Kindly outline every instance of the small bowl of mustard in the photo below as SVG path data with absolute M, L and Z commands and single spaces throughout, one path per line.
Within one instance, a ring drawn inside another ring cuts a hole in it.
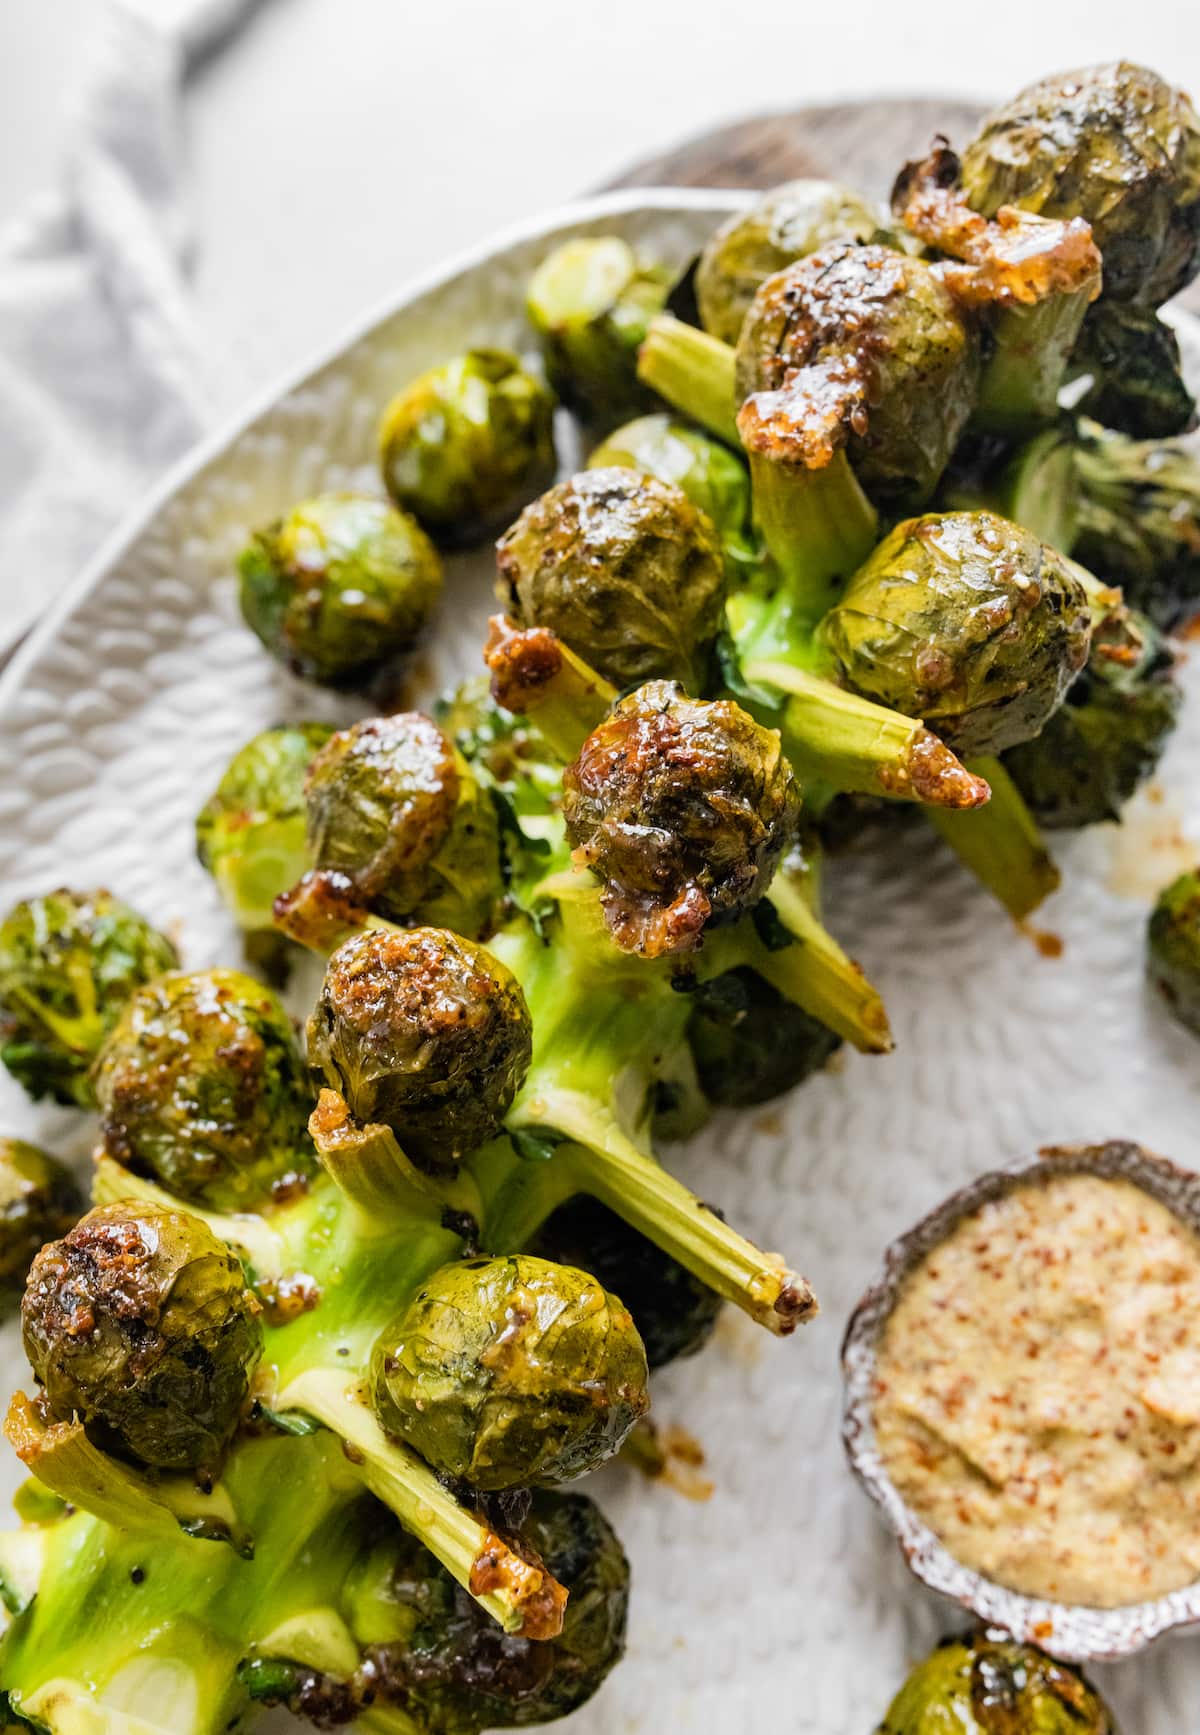
M 853 1471 L 881 1509 L 917 1578 L 987 1622 L 1070 1662 L 1131 1656 L 1170 1630 L 1200 1622 L 1200 1177 L 1127 1141 L 1097 1145 L 1046 1148 L 1034 1160 L 991 1172 L 951 1197 L 887 1250 L 881 1272 L 852 1314 L 843 1344 L 844 1442 Z

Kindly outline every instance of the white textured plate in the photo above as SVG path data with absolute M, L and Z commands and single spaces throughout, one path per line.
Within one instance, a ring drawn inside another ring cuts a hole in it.
M 783 1249 L 816 1283 L 825 1317 L 782 1344 L 731 1315 L 701 1359 L 668 1371 L 655 1388 L 658 1417 L 684 1425 L 703 1445 L 716 1492 L 702 1506 L 618 1468 L 594 1482 L 634 1559 L 635 1585 L 628 1659 L 570 1728 L 593 1735 L 777 1726 L 792 1735 L 867 1735 L 908 1666 L 956 1617 L 911 1582 L 892 1541 L 845 1469 L 839 1437 L 838 1345 L 845 1318 L 891 1239 L 971 1176 L 1049 1144 L 1128 1138 L 1199 1167 L 1200 1046 L 1172 1026 L 1142 986 L 1141 936 L 1149 894 L 1199 848 L 1200 689 L 1194 692 L 1151 798 L 1140 798 L 1123 827 L 1105 826 L 1057 845 L 1066 885 L 1037 918 L 1065 942 L 1062 958 L 1043 958 L 920 827 L 901 846 L 908 858 L 843 862 L 830 872 L 831 923 L 885 992 L 899 1048 L 889 1059 L 850 1058 L 776 1109 L 726 1118 L 691 1148 L 668 1155 L 694 1185 L 761 1242 Z M 230 570 L 245 533 L 317 487 L 376 486 L 372 435 L 382 401 L 417 370 L 473 341 L 527 345 L 520 312 L 528 270 L 564 234 L 614 229 L 674 264 L 683 262 L 738 195 L 634 192 L 592 201 L 506 238 L 407 295 L 305 378 L 184 468 L 33 635 L 0 684 L 0 880 L 4 901 L 60 883 L 107 884 L 180 935 L 189 964 L 237 960 L 236 938 L 192 852 L 191 819 L 236 746 L 279 718 L 347 714 L 327 697 L 280 672 L 239 622 Z M 1181 1641 L 1100 1676 L 1129 1735 L 1181 1735 L 1200 1700 L 1200 1649 Z M 487 555 L 454 560 L 441 625 L 415 696 L 474 666 L 488 600 Z M 83 1116 L 33 1110 L 6 1078 L 0 1081 L 0 1127 L 83 1157 L 93 1130 Z M 4 1339 L 6 1385 L 25 1378 L 12 1329 Z M 1185 334 L 1192 363 L 1200 363 L 1195 327 Z

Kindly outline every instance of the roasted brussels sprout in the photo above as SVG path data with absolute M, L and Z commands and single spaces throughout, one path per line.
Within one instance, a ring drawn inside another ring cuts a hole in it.
M 319 999 L 308 1023 L 309 1060 L 359 1121 L 390 1126 L 409 1157 L 426 1169 L 444 1169 L 495 1133 L 525 1075 L 532 1051 L 531 1023 L 521 987 L 509 971 L 480 947 L 443 930 L 417 928 L 401 931 L 371 930 L 348 939 L 330 958 Z
M 540 1256 L 570 1266 L 584 1266 L 607 1288 L 621 1297 L 644 1344 L 648 1366 L 654 1369 L 697 1352 L 707 1343 L 722 1305 L 721 1297 L 599 1201 L 580 1194 L 555 1210 L 541 1227 L 531 1250 Z
M 1200 124 L 1188 98 L 1145 68 L 1123 61 L 1060 74 L 1034 83 L 987 118 L 963 156 L 964 187 L 971 206 L 989 217 L 1008 204 L 1051 217 L 1081 216 L 1089 222 L 1103 257 L 1104 298 L 1155 308 L 1190 282 L 1200 264 Z
M 86 1107 L 94 1101 L 88 1070 L 131 992 L 179 963 L 173 944 L 125 904 L 106 891 L 80 892 L 62 889 L 17 903 L 0 926 L 0 1060 L 31 1096 Z
M 139 991 L 130 1000 L 98 1058 L 93 1075 L 106 1153 L 133 1173 L 152 1178 L 181 1199 L 219 1211 L 256 1209 L 276 1191 L 288 1192 L 316 1167 L 306 1127 L 313 1100 L 291 1022 L 274 993 L 251 977 L 231 969 L 167 974 Z
M 374 1405 L 384 1428 L 413 1446 L 433 1468 L 484 1492 L 568 1481 L 597 1467 L 615 1453 L 648 1404 L 646 1354 L 628 1310 L 587 1273 L 524 1254 L 443 1266 L 426 1281 L 408 1308 L 379 1336 L 371 1363 Z
M 305 832 L 304 784 L 310 761 L 333 733 L 332 725 L 302 722 L 268 729 L 251 738 L 234 756 L 214 792 L 196 818 L 196 837 L 198 858 L 215 880 L 222 898 L 242 929 L 249 934 L 273 933 L 273 900 L 296 882 L 310 864 Z
M 929 515 L 898 524 L 849 583 L 841 600 L 820 625 L 819 635 L 847 684 L 871 698 L 924 721 L 958 753 L 995 754 L 1036 736 L 1057 708 L 1088 657 L 1091 633 L 1088 593 L 1071 563 L 1021 528 L 988 511 Z
M 1009 751 L 1004 762 L 1036 819 L 1047 828 L 1079 827 L 1119 818 L 1122 806 L 1152 774 L 1176 721 L 1182 695 L 1173 677 L 1174 655 L 1150 621 L 1143 617 L 1137 622 L 1142 651 L 1135 662 L 1108 657 L 1103 646 L 1094 646 L 1087 667 L 1071 687 L 1061 708 L 1049 719 L 1039 735 Z
M 350 493 L 335 493 L 304 500 L 271 526 L 255 534 L 239 559 L 241 609 L 246 622 L 271 654 L 299 675 L 332 687 L 360 687 L 413 645 L 439 597 L 443 573 L 436 550 L 416 521 L 383 501 Z
M 1200 1035 L 1200 871 L 1193 870 L 1181 875 L 1160 893 L 1150 917 L 1148 928 L 1148 965 L 1150 978 L 1160 990 L 1178 1021 L 1195 1034 Z
M 260 1305 L 245 1285 L 240 1262 L 198 1217 L 163 1206 L 127 1201 L 93 1208 L 63 1239 L 44 1246 L 32 1265 L 22 1306 L 25 1351 L 56 1418 L 69 1419 L 77 1413 L 95 1443 L 124 1457 L 162 1469 L 215 1468 L 235 1431 L 261 1349 Z
M 311 762 L 305 789 L 310 854 L 317 869 L 338 871 L 350 880 L 356 900 L 375 913 L 398 922 L 417 921 L 450 928 L 473 937 L 487 928 L 502 889 L 497 811 L 461 753 L 429 718 L 415 711 L 360 721 L 333 736 Z
M 65 1234 L 82 1213 L 82 1199 L 72 1177 L 60 1163 L 37 1147 L 22 1140 L 0 1137 L 0 1308 L 23 1286 L 31 1262 L 44 1243 Z
M 520 625 L 548 627 L 604 677 L 620 688 L 655 678 L 677 680 L 692 692 L 701 692 L 710 679 L 714 646 L 722 624 L 726 581 L 721 547 L 712 524 L 678 487 L 623 467 L 587 470 L 552 489 L 530 505 L 497 545 L 498 595 Z
M 658 266 L 641 264 L 627 242 L 617 237 L 579 237 L 559 245 L 538 267 L 528 285 L 526 311 L 540 342 L 548 379 L 562 400 L 583 417 L 616 421 L 648 406 L 649 396 L 638 384 L 636 370 L 637 353 L 650 319 L 664 307 L 671 284 L 671 273 Z
M 1089 382 L 1082 396 L 1075 399 L 1075 408 L 1100 423 L 1139 439 L 1158 439 L 1187 432 L 1195 423 L 1197 405 L 1184 379 L 1178 337 L 1153 310 L 1102 300 L 1086 316 L 1072 354 L 1072 372 L 1076 377 L 1087 376 Z
M 750 533 L 751 501 L 749 474 L 744 463 L 727 446 L 700 430 L 665 413 L 643 416 L 616 429 L 589 457 L 588 469 L 629 468 L 681 489 L 691 502 L 709 520 L 720 538 L 731 583 L 736 581 L 758 562 L 759 556 Z
M 945 1640 L 910 1676 L 888 1711 L 876 1735 L 1116 1735 L 1116 1727 L 1103 1701 L 1078 1670 L 991 1629 Z
M 861 244 L 882 239 L 879 216 L 858 194 L 834 182 L 801 178 L 781 185 L 765 193 L 750 210 L 732 215 L 714 232 L 701 254 L 696 273 L 696 293 L 702 324 L 707 331 L 728 344 L 736 345 L 747 310 L 763 280 L 833 241 L 847 239 Z
M 553 436 L 554 397 L 510 352 L 475 348 L 419 376 L 389 403 L 380 427 L 380 460 L 385 485 L 394 502 L 414 515 L 438 540 L 453 544 L 472 543 L 509 519 L 553 480 L 556 465 Z
M 1200 601 L 1200 463 L 1186 446 L 1176 443 L 1136 442 L 1084 422 L 1075 460 L 1080 490 L 1078 536 L 1073 552 L 1122 588 L 1127 601 L 1167 628 L 1194 613 Z
M 651 682 L 622 700 L 586 740 L 576 761 L 564 771 L 564 819 L 577 860 L 590 866 L 604 883 L 602 898 L 606 921 L 619 947 L 651 957 L 697 947 L 707 926 L 733 921 L 762 897 L 796 830 L 801 797 L 776 731 L 763 728 L 734 702 L 689 700 L 673 682 Z
M 794 1004 L 749 968 L 740 967 L 703 983 L 696 992 L 687 1033 L 701 1089 L 710 1101 L 721 1106 L 746 1107 L 766 1102 L 788 1091 L 824 1066 L 842 1042 L 832 1030 Z

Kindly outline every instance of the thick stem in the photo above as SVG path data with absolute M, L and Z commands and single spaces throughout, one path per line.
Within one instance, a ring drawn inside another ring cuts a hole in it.
M 968 771 L 948 748 L 920 723 L 786 663 L 765 660 L 746 662 L 742 670 L 751 683 L 776 688 L 789 696 L 780 724 L 786 754 L 803 781 L 814 778 L 839 791 L 876 795 L 958 809 L 971 809 L 983 805 L 989 798 L 988 782 Z
M 755 514 L 768 549 L 784 579 L 775 606 L 804 621 L 815 622 L 837 602 L 846 581 L 870 554 L 878 535 L 878 516 L 853 472 L 844 448 L 837 448 L 822 467 L 813 469 L 787 463 L 751 450 L 750 459 Z
M 1090 283 L 1070 293 L 1053 293 L 1033 305 L 1012 304 L 996 311 L 991 327 L 993 349 L 983 369 L 973 421 L 979 428 L 1012 435 L 1053 419 L 1058 412 L 1058 397 L 1066 377 L 1068 361 L 1095 290 Z
M 550 1639 L 560 1632 L 567 1593 L 543 1567 L 526 1560 L 453 1499 L 430 1468 L 411 1449 L 387 1437 L 356 1386 L 347 1387 L 345 1374 L 314 1368 L 294 1379 L 280 1396 L 280 1407 L 302 1409 L 336 1433 L 350 1447 L 351 1461 L 363 1482 L 507 1631 L 536 1639 Z
M 735 353 L 732 347 L 702 331 L 665 314 L 652 319 L 638 357 L 638 377 L 666 401 L 735 449 L 741 446 L 736 424 L 736 384 Z
M 607 714 L 617 697 L 617 689 L 592 669 L 552 631 L 542 627 L 520 630 L 504 616 L 492 616 L 484 658 L 492 676 L 491 687 L 496 703 L 508 711 L 532 716 L 543 739 L 565 763 L 575 759 L 585 739 Z
M 987 779 L 993 793 L 990 803 L 977 813 L 964 813 L 933 809 L 928 812 L 929 822 L 978 881 L 996 896 L 1009 914 L 1019 921 L 1030 915 L 1060 884 L 1060 874 L 1044 844 L 1035 821 L 1007 770 L 997 758 L 973 760 L 970 768 Z
M 340 1093 L 322 1088 L 308 1126 L 323 1167 L 341 1191 L 364 1214 L 364 1227 L 389 1232 L 399 1220 L 441 1224 L 447 1211 L 478 1213 L 478 1192 L 467 1175 L 441 1182 L 423 1173 L 408 1159 L 391 1128 L 381 1124 L 363 1124 L 354 1119 Z

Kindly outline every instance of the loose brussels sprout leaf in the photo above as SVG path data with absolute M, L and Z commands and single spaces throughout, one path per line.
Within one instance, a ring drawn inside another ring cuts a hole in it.
M 610 1292 L 619 1294 L 632 1316 L 652 1370 L 697 1352 L 708 1342 L 722 1304 L 720 1297 L 683 1267 L 600 1202 L 581 1194 L 553 1212 L 539 1231 L 531 1250 L 540 1256 L 568 1266 L 585 1266 Z
M 671 284 L 671 274 L 662 267 L 641 264 L 625 240 L 611 237 L 580 237 L 560 245 L 540 265 L 529 282 L 526 311 L 540 342 L 548 378 L 562 401 L 584 417 L 616 421 L 648 405 L 648 394 L 639 386 L 636 373 L 637 353 L 651 318 L 663 309 Z
M 407 1442 L 436 1470 L 484 1491 L 563 1482 L 590 1471 L 615 1453 L 648 1403 L 646 1354 L 628 1310 L 586 1272 L 525 1255 L 445 1265 L 426 1281 L 411 1304 L 380 1336 L 371 1362 L 374 1405 L 384 1428 Z
M 334 731 L 323 722 L 282 725 L 257 734 L 237 752 L 196 821 L 197 853 L 202 864 L 214 878 L 223 900 L 244 931 L 272 932 L 274 899 L 293 886 L 310 864 L 305 832 L 304 784 L 310 761 Z
M 460 753 L 430 719 L 412 711 L 364 720 L 333 736 L 312 761 L 306 785 L 309 851 L 317 869 L 347 876 L 350 894 L 364 907 L 391 920 L 425 922 L 474 936 L 488 927 L 502 888 L 499 835 L 495 807 Z
M 1080 488 L 1080 527 L 1073 553 L 1122 588 L 1127 602 L 1151 616 L 1160 626 L 1169 627 L 1193 613 L 1200 598 L 1200 462 L 1182 443 L 1134 442 L 1085 421 L 1075 459 Z
M 711 676 L 714 645 L 722 624 L 726 585 L 724 558 L 714 527 L 679 488 L 623 467 L 589 470 L 554 488 L 530 505 L 497 545 L 498 593 L 511 615 L 522 625 L 548 627 L 618 689 L 656 678 L 677 680 L 692 692 L 702 692 Z
M 1089 385 L 1075 407 L 1098 422 L 1139 439 L 1158 439 L 1186 432 L 1195 425 L 1197 405 L 1184 380 L 1177 334 L 1151 310 L 1103 301 L 1089 312 L 1073 351 L 1072 366 L 1075 376 L 1088 375 Z
M 687 1032 L 701 1088 L 710 1101 L 723 1106 L 746 1107 L 763 1103 L 787 1092 L 822 1068 L 842 1043 L 834 1032 L 791 1002 L 749 968 L 737 968 L 699 986 Z M 772 906 L 766 903 L 756 906 L 755 914 Z
M 444 930 L 417 928 L 401 931 L 373 930 L 350 938 L 330 958 L 319 1000 L 308 1022 L 309 1060 L 360 1122 L 387 1125 L 416 1165 L 429 1170 L 446 1169 L 495 1133 L 524 1077 L 532 1051 L 531 1021 L 519 982 L 501 963 L 481 948 Z
M 258 1209 L 275 1192 L 290 1192 L 316 1169 L 306 1125 L 312 1102 L 291 1021 L 272 991 L 240 972 L 218 969 L 202 972 L 168 974 L 134 994 L 96 1062 L 94 1077 L 105 1151 L 132 1173 L 155 1180 L 181 1199 L 219 1211 Z
M 297 673 L 331 687 L 361 687 L 396 658 L 411 649 L 440 596 L 442 573 L 437 551 L 416 521 L 384 502 L 362 495 L 339 493 L 309 498 L 253 538 L 239 559 L 241 608 L 246 622 L 271 654 Z
M 1116 1727 L 1103 1701 L 1078 1671 L 996 1631 L 982 1630 L 962 1638 L 948 1639 L 912 1672 L 879 1727 L 878 1735 L 1116 1735 Z
M 575 762 L 564 771 L 564 820 L 577 860 L 590 866 L 604 883 L 602 901 L 606 921 L 619 947 L 652 957 L 697 947 L 707 926 L 731 922 L 758 902 L 795 834 L 801 797 L 776 731 L 764 729 L 733 701 L 691 701 L 671 682 L 652 682 L 623 699 L 588 738 Z
M 1151 980 L 1160 990 L 1177 1020 L 1200 1037 L 1200 872 L 1192 871 L 1181 875 L 1161 892 L 1149 919 L 1148 932 L 1148 967 Z
M 31 1261 L 44 1243 L 65 1234 L 82 1212 L 82 1200 L 74 1180 L 60 1163 L 37 1147 L 22 1140 L 0 1137 L 0 1307 L 4 1307 L 24 1284 Z
M 771 189 L 748 211 L 732 215 L 715 232 L 703 250 L 696 273 L 696 291 L 702 325 L 712 335 L 729 344 L 736 344 L 748 309 L 760 285 L 768 277 L 835 240 L 865 243 L 884 239 L 880 217 L 861 196 L 834 182 L 801 178 Z
M 16 904 L 0 926 L 0 1060 L 35 1100 L 45 1096 L 69 1105 L 90 1106 L 94 1100 L 89 1074 L 93 1060 L 132 991 L 179 963 L 173 944 L 124 903 L 103 890 L 85 893 L 60 890 Z
M 478 542 L 494 527 L 508 521 L 530 498 L 552 482 L 556 466 L 553 436 L 554 397 L 510 352 L 475 348 L 419 376 L 390 402 L 380 426 L 380 459 L 384 482 L 394 503 L 412 513 L 437 539 L 454 544 Z
M 1123 61 L 1063 73 L 1034 83 L 988 117 L 962 157 L 964 186 L 970 205 L 990 217 L 1009 204 L 1050 217 L 1082 217 L 1089 222 L 1103 257 L 1105 298 L 1155 308 L 1189 283 L 1200 265 L 1200 123 L 1188 98 L 1148 69 Z
M 848 685 L 871 698 L 924 721 L 961 755 L 993 754 L 1036 736 L 1057 708 L 1087 659 L 1092 629 L 1087 593 L 1071 562 L 1021 528 L 987 511 L 929 515 L 900 523 L 850 581 L 840 602 L 823 621 L 818 633 Z
M 1143 649 L 1135 662 L 1115 661 L 1095 645 L 1086 668 L 1070 689 L 1063 704 L 1037 736 L 1006 754 L 1006 766 L 1037 820 L 1048 828 L 1079 827 L 1119 818 L 1123 805 L 1153 773 L 1177 718 L 1182 694 L 1173 678 L 1174 656 L 1150 621 L 1143 617 L 1137 622 Z
M 77 1413 L 95 1444 L 140 1463 L 164 1469 L 216 1468 L 238 1423 L 261 1348 L 260 1305 L 245 1286 L 240 1262 L 198 1217 L 156 1205 L 129 1201 L 94 1208 L 61 1240 L 43 1247 L 31 1269 L 22 1309 L 24 1347 L 54 1416 L 65 1421 Z

